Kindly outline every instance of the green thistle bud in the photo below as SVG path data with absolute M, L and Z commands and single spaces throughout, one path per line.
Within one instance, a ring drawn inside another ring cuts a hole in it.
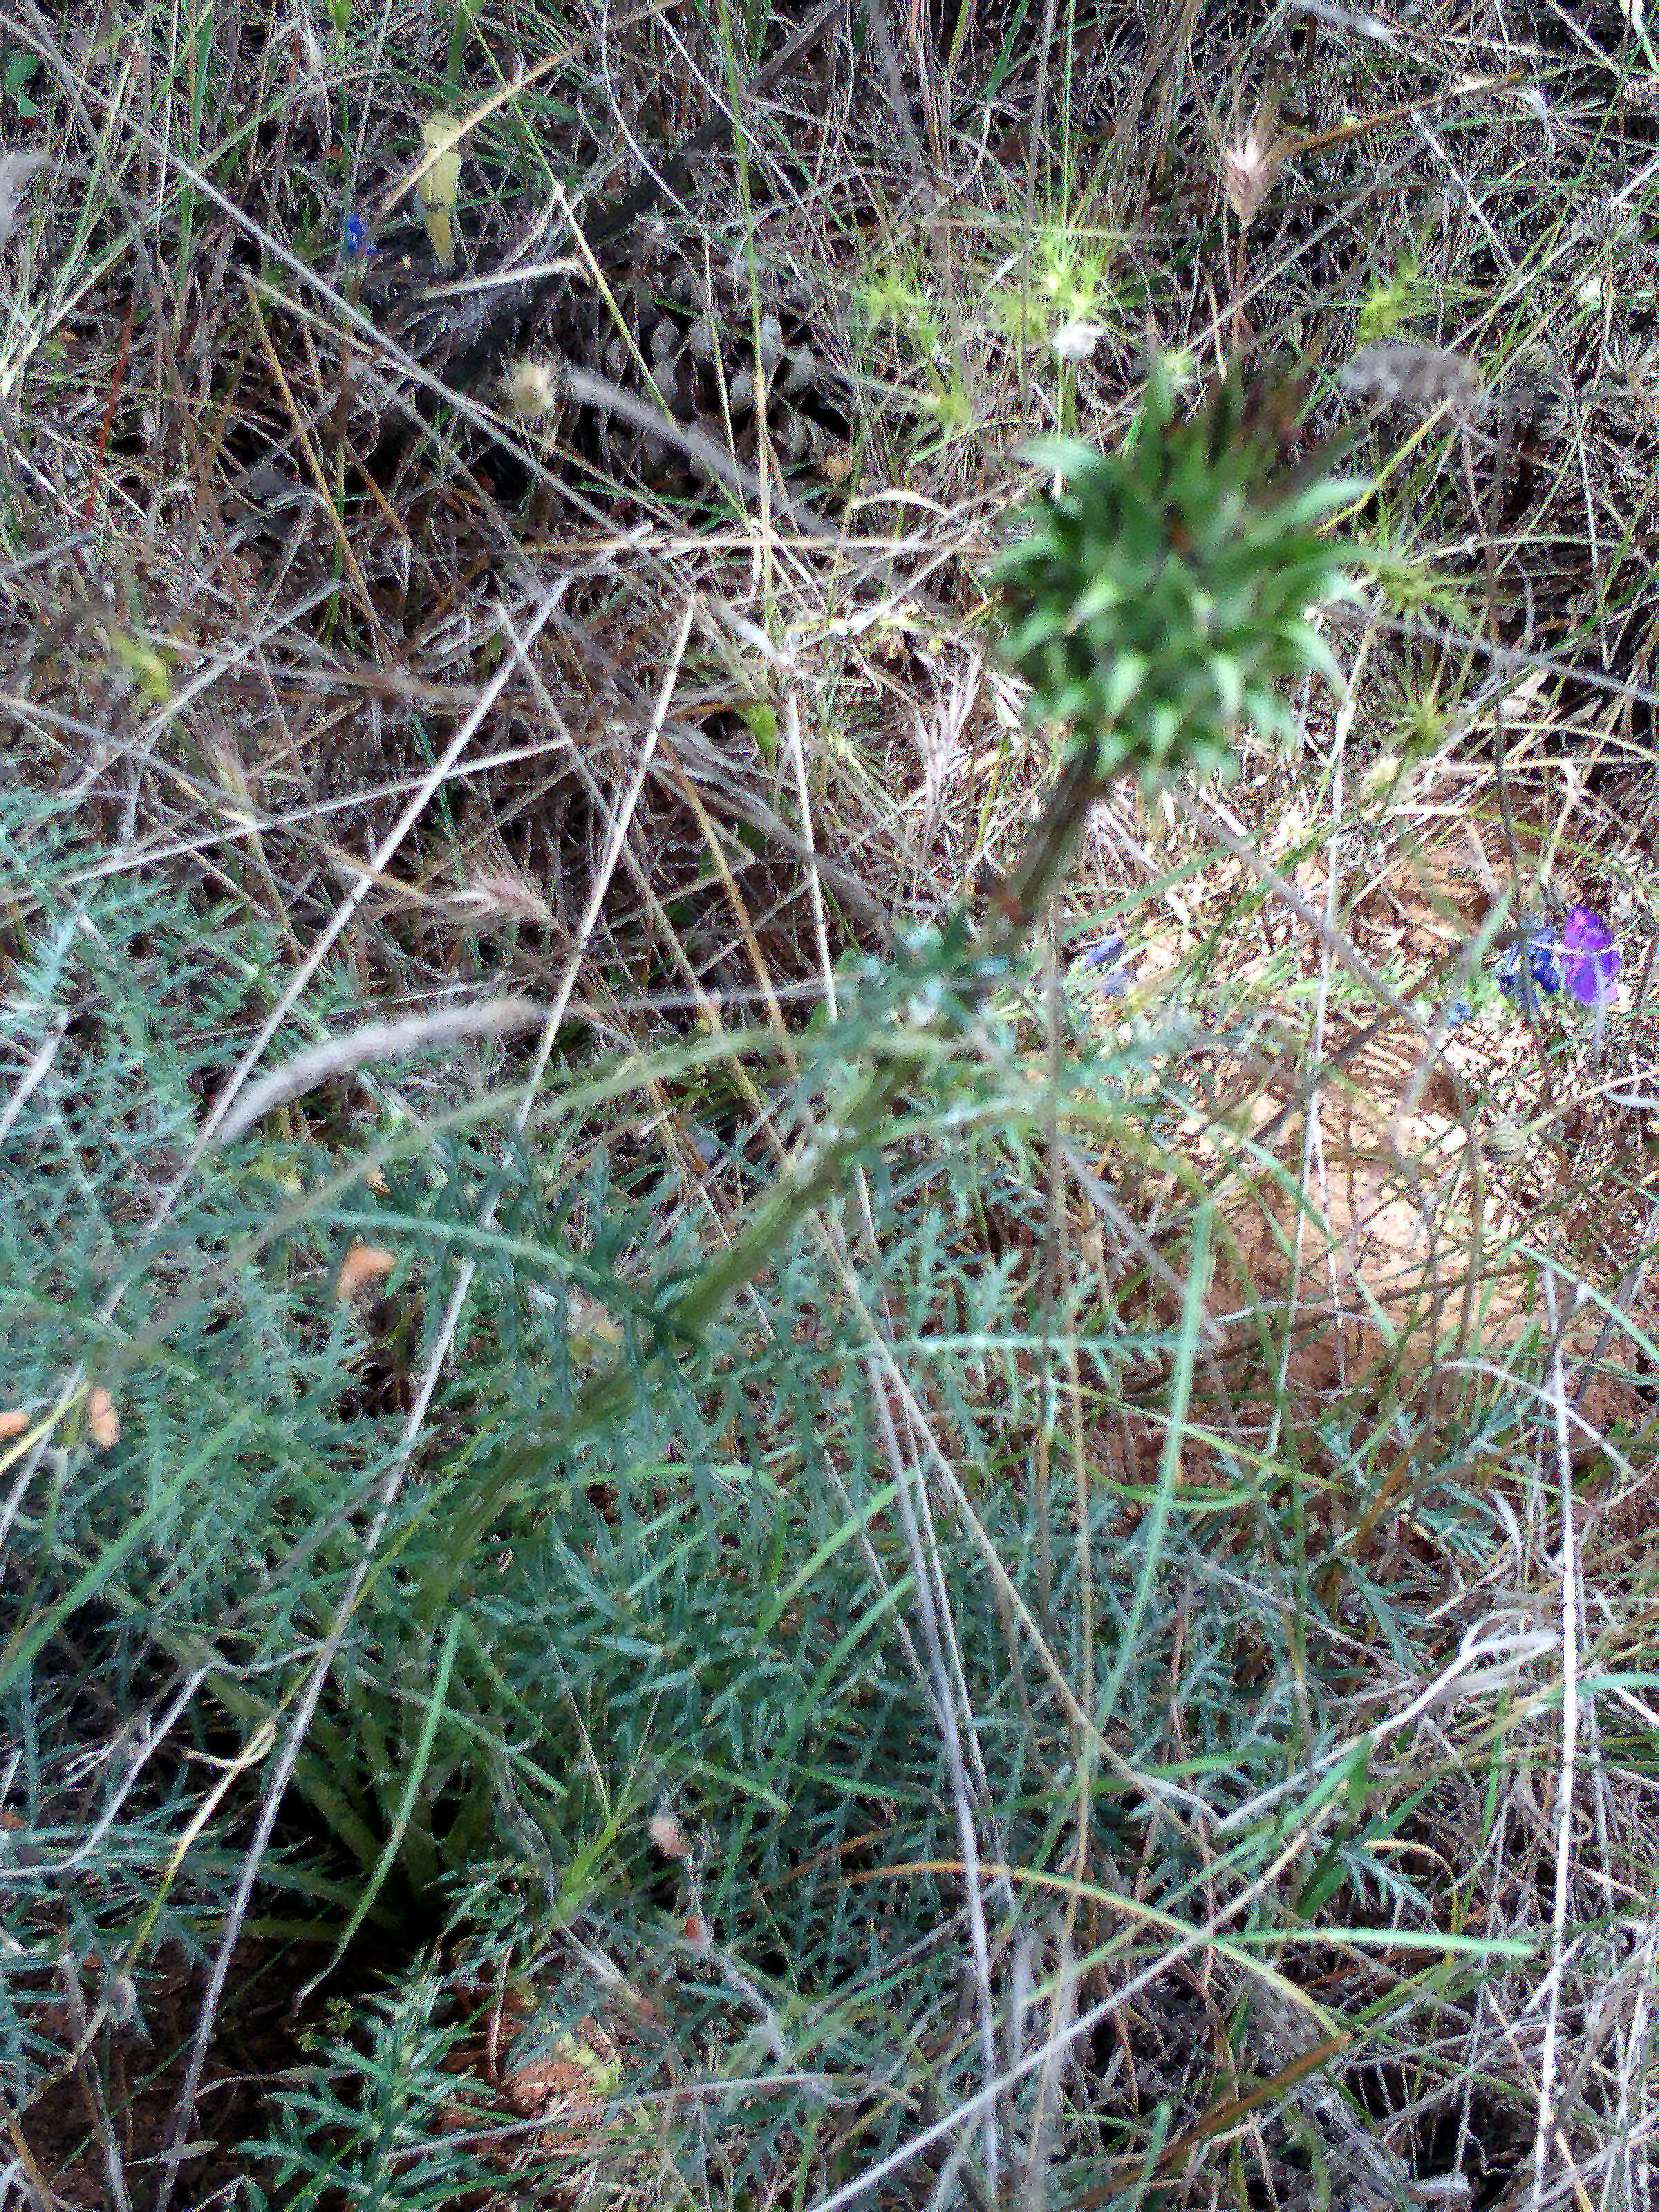
M 1309 669 L 1341 681 L 1327 646 L 1304 619 L 1311 607 L 1344 591 L 1344 549 L 1317 534 L 1320 520 L 1365 488 L 1303 465 L 1276 481 L 1277 445 L 1269 392 L 1227 382 L 1192 420 L 1179 422 L 1163 367 L 1154 369 L 1140 416 L 1121 453 L 1110 455 L 1075 440 L 1042 440 L 1025 457 L 1058 476 L 1059 489 L 1030 514 L 1029 533 L 1004 554 L 994 574 L 1006 596 L 1006 653 L 1032 688 L 1031 715 L 1041 722 L 1067 726 L 1094 746 L 1097 782 L 1126 769 L 1151 781 L 1184 769 L 1231 773 L 1236 767 L 1233 733 L 1244 722 L 1265 734 L 1288 732 L 1291 718 L 1273 684 Z

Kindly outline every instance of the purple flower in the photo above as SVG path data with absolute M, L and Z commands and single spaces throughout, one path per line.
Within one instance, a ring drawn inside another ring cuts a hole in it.
M 1558 963 L 1559 933 L 1553 924 L 1532 922 L 1524 926 L 1523 934 L 1507 947 L 1499 975 L 1500 989 L 1529 1012 L 1536 1008 L 1538 990 L 1553 996 L 1562 988 Z
M 1561 938 L 1563 975 L 1567 988 L 1579 1002 L 1587 1006 L 1601 1006 L 1610 997 L 1623 959 L 1607 926 L 1593 910 L 1579 904 L 1570 908 Z

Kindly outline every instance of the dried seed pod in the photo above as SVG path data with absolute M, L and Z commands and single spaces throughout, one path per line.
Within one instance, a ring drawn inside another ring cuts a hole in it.
M 1388 340 L 1362 348 L 1344 368 L 1339 380 L 1342 391 L 1379 407 L 1398 402 L 1424 413 L 1444 405 L 1465 418 L 1476 414 L 1485 404 L 1486 392 L 1478 368 L 1465 356 L 1453 350 L 1407 341 Z
M 667 287 L 668 295 L 682 307 L 698 313 L 707 313 L 714 305 L 712 289 L 701 269 L 683 262 L 672 272 Z
M 781 377 L 777 380 L 778 388 L 786 392 L 794 394 L 812 389 L 819 380 L 819 366 L 816 356 L 809 349 L 800 348 L 792 350 L 784 356 Z
M 653 1815 L 648 1825 L 648 1832 L 652 1843 L 663 1857 L 671 1861 L 683 1861 L 689 1856 L 690 1846 L 682 1824 L 672 1812 L 663 1811 Z
M 118 1443 L 121 1433 L 120 1416 L 112 1397 L 106 1389 L 95 1386 L 89 1393 L 87 1403 L 88 1431 L 95 1447 L 100 1450 L 111 1449 Z
M 557 374 L 549 363 L 527 356 L 513 363 L 506 381 L 507 399 L 514 412 L 525 419 L 532 419 L 555 411 L 560 400 Z
M 769 430 L 774 447 L 787 463 L 798 463 L 807 456 L 809 449 L 809 425 L 804 417 L 793 411 L 781 411 Z

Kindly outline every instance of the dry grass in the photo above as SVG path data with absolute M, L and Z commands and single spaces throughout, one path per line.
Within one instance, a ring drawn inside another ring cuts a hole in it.
M 735 1233 L 757 1181 L 775 1171 L 779 1074 L 855 954 L 880 960 L 911 926 L 983 900 L 1046 787 L 1054 756 L 998 669 L 984 576 L 1028 493 L 1015 456 L 1033 434 L 1121 438 L 1155 344 L 1199 378 L 1240 354 L 1300 380 L 1286 457 L 1345 426 L 1376 486 L 1352 526 L 1382 550 L 1381 578 L 1327 622 L 1347 695 L 1298 701 L 1299 750 L 1252 750 L 1225 793 L 1115 798 L 1097 810 L 1055 940 L 1123 926 L 1136 981 L 1019 1011 L 1002 1080 L 1040 1103 L 1042 1177 L 961 1226 L 1054 1343 L 1104 1311 L 1162 1351 L 1108 1389 L 1056 1359 L 1054 1387 L 1015 1407 L 892 1404 L 949 1514 L 986 1504 L 975 1449 L 1045 1497 L 1051 1471 L 1107 1490 L 1127 1547 L 1172 1498 L 1223 1526 L 1204 1599 L 1238 1605 L 1229 1665 L 1242 1741 L 1262 1681 L 1304 1705 L 1294 1777 L 1240 1762 L 1235 1802 L 1188 1850 L 1182 1908 L 1200 1935 L 1131 1909 L 1141 1875 L 1122 1838 L 1080 1855 L 1016 1937 L 981 1931 L 968 1996 L 915 2026 L 941 2069 L 993 2014 L 979 2102 L 907 2114 L 890 2179 L 864 2153 L 875 2087 L 745 2154 L 728 2119 L 702 2169 L 653 2106 L 613 2160 L 599 2121 L 566 2139 L 545 2200 L 973 2202 L 961 2157 L 1022 2068 L 1037 2084 L 1002 2202 L 1645 2204 L 1652 2130 L 1656 70 L 1629 20 L 1219 7 L 906 15 L 876 0 L 856 44 L 838 21 L 605 259 L 574 251 L 561 210 L 600 208 L 637 175 L 641 153 L 690 140 L 787 33 L 744 45 L 683 9 L 556 18 L 532 6 L 341 14 L 0 9 L 5 143 L 45 163 L 3 248 L 0 659 L 8 768 L 16 787 L 72 803 L 98 848 L 77 878 L 185 888 L 204 931 L 248 929 L 274 964 L 250 976 L 234 1054 L 178 1135 L 170 1179 L 131 1194 L 157 1234 L 201 1157 L 190 1140 L 244 1113 L 338 1162 L 466 1101 L 487 1064 L 455 1045 L 479 1000 L 530 1009 L 491 1079 L 556 1085 L 629 1053 L 664 1071 L 580 1124 L 557 1171 L 665 1170 L 662 1235 Z M 1449 1040 L 1441 1010 L 1546 894 L 1606 916 L 1626 958 L 1605 1037 L 1499 1006 Z M 435 295 L 404 188 L 435 112 L 471 125 L 459 217 L 461 264 Z M 447 392 L 489 271 L 514 252 L 569 264 L 497 364 Z M 372 1023 L 422 1023 L 455 1050 L 414 1079 L 381 1069 L 384 1050 L 318 1064 L 328 1087 L 251 1090 L 274 1061 Z M 467 1341 L 466 1287 L 390 1391 L 410 1437 Z M 1131 1114 L 1067 1074 L 1078 1043 L 1140 1040 L 1157 1071 Z M 734 1942 L 717 1966 L 757 2066 L 793 2059 Z M 110 2184 L 31 2172 L 22 2114 L 4 2194 L 90 2203 Z M 660 2025 L 634 1962 L 608 1984 L 631 2052 Z M 714 2067 L 719 2036 L 662 2061 L 665 2107 Z M 1285 1902 L 1283 1948 L 1228 1946 L 1264 1898 Z M 731 1066 L 675 1081 L 670 1055 L 734 1041 Z M 599 1935 L 546 1938 L 541 1966 L 608 1954 Z M 381 234 L 355 262 L 337 246 L 359 210 Z M 854 1235 L 834 1278 L 850 1305 L 867 1257 Z M 1174 1630 L 1165 1759 L 1184 1727 Z M 1455 1973 L 1437 1939 L 1492 1947 Z

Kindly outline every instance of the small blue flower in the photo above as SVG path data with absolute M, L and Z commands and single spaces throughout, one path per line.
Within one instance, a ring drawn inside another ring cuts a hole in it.
M 1110 931 L 1079 957 L 1076 964 L 1081 970 L 1092 971 L 1095 986 L 1103 996 L 1113 997 L 1127 995 L 1135 979 L 1133 964 L 1126 963 L 1126 939 L 1121 930 Z
M 362 217 L 354 212 L 349 212 L 344 216 L 342 229 L 342 246 L 345 256 L 351 260 L 364 258 L 376 251 L 375 246 Z
M 1553 923 L 1529 922 L 1524 926 L 1522 936 L 1507 946 L 1498 979 L 1501 990 L 1529 1013 L 1537 1008 L 1539 991 L 1555 996 L 1562 987 L 1559 963 L 1559 931 Z
M 1443 1016 L 1445 1026 L 1449 1031 L 1462 1026 L 1473 1018 L 1473 1011 L 1469 1000 L 1461 995 L 1446 1005 Z

